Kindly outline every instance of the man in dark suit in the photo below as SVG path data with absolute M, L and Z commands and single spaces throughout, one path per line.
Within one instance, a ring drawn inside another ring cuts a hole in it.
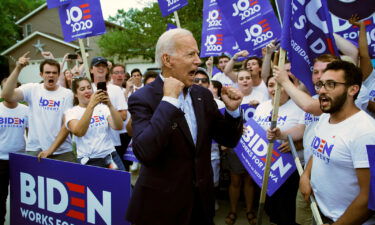
M 136 156 L 142 164 L 139 177 L 134 189 L 131 201 L 127 213 L 127 219 L 135 225 L 186 225 L 190 224 L 199 225 L 213 225 L 214 208 L 213 183 L 210 153 L 212 139 L 225 146 L 234 147 L 237 143 L 242 133 L 242 121 L 238 107 L 242 100 L 242 95 L 238 89 L 228 88 L 223 90 L 223 100 L 227 109 L 224 115 L 220 113 L 211 93 L 206 89 L 193 84 L 194 75 L 200 63 L 199 52 L 196 41 L 190 31 L 183 29 L 174 29 L 166 32 L 160 37 L 156 46 L 156 62 L 160 65 L 162 72 L 155 81 L 136 92 L 129 99 L 129 109 L 132 115 L 133 137 L 133 150 Z

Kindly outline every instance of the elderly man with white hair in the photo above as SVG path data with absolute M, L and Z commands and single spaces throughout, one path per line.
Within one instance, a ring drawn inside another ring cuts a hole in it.
M 129 110 L 132 114 L 133 124 L 133 150 L 142 165 L 139 177 L 134 189 L 127 213 L 127 219 L 134 224 L 141 225 L 153 224 L 176 225 L 200 224 L 205 225 L 213 224 L 214 208 L 213 184 L 210 154 L 212 139 L 225 146 L 233 147 L 237 144 L 242 132 L 242 121 L 239 108 L 242 98 L 241 91 L 230 87 L 224 89 L 222 97 L 226 107 L 225 115 L 221 114 L 209 90 L 193 84 L 194 75 L 200 63 L 199 52 L 196 41 L 190 31 L 183 29 L 173 29 L 162 34 L 157 43 L 155 55 L 156 61 L 160 66 L 162 71 L 155 81 L 136 92 L 129 99 Z

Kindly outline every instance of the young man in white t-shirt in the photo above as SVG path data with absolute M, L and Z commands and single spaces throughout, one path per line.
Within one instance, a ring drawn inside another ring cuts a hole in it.
M 265 82 L 266 78 L 262 78 L 262 63 L 263 63 L 262 59 L 256 56 L 251 56 L 242 62 L 242 69 L 245 69 L 249 71 L 251 75 L 252 81 L 253 90 L 260 92 L 265 95 L 268 96 L 268 91 Z M 237 52 L 230 60 L 227 64 L 224 70 L 224 72 L 229 78 L 235 82 L 237 82 L 237 74 L 233 69 L 234 66 L 239 57 L 247 57 L 249 54 L 247 50 L 242 50 L 244 51 Z
M 4 86 L 2 93 L 2 97 L 9 102 L 27 101 L 30 109 L 29 122 L 29 130 L 26 148 L 26 152 L 31 155 L 43 157 L 49 157 L 55 159 L 74 162 L 76 159 L 72 151 L 71 139 L 69 135 L 69 131 L 63 125 L 63 113 L 68 109 L 72 107 L 73 99 L 73 95 L 70 90 L 57 85 L 58 78 L 60 71 L 60 64 L 56 61 L 49 58 L 40 63 L 40 74 L 43 79 L 43 83 L 28 83 L 16 88 L 17 80 L 21 70 L 29 64 L 28 52 L 18 59 L 16 66 Z
M 5 220 L 6 210 L 6 201 L 8 194 L 9 178 L 10 174 L 9 165 L 9 153 L 21 151 L 25 150 L 25 130 L 27 126 L 28 122 L 27 121 L 28 107 L 22 104 L 18 104 L 17 102 L 12 103 L 10 102 L 4 101 L 0 103 L 0 224 L 4 224 Z
M 303 147 L 304 151 L 299 151 L 298 154 L 303 153 L 303 162 L 301 159 L 301 162 L 303 165 L 310 159 L 311 153 L 308 148 L 315 133 L 314 129 L 319 120 L 320 115 L 317 116 L 313 114 L 308 112 L 304 112 L 301 117 L 297 125 L 287 130 L 280 132 L 277 127 L 274 132 L 267 131 L 269 135 L 275 135 L 277 139 L 287 140 L 287 135 L 291 135 L 294 141 L 298 141 L 303 139 Z M 312 212 L 309 204 L 305 202 L 299 190 L 296 198 L 296 223 L 303 225 L 312 225 Z M 339 59 L 335 56 L 330 54 L 324 54 L 314 59 L 314 63 L 312 77 L 312 81 L 314 84 L 319 81 L 327 65 L 331 62 Z M 273 71 L 275 76 L 279 78 L 279 80 L 287 78 L 288 76 L 287 72 L 282 72 L 277 69 Z M 314 99 L 319 99 L 317 94 L 311 97 Z M 292 90 L 297 90 L 294 85 Z M 292 83 L 291 82 L 288 78 L 288 83 Z M 275 132 L 279 132 L 277 136 Z M 289 68 L 283 68 L 286 70 Z
M 352 63 L 341 61 L 336 61 L 327 65 L 326 69 L 320 80 L 315 85 L 319 95 L 320 108 L 324 112 L 315 128 L 316 132 L 310 146 L 313 156 L 309 161 L 304 172 L 301 177 L 300 182 L 300 190 L 307 201 L 312 192 L 314 193 L 325 223 L 342 224 L 375 224 L 375 217 L 370 218 L 371 212 L 368 208 L 368 197 L 370 188 L 370 173 L 366 145 L 375 145 L 375 122 L 370 116 L 356 106 L 354 102 L 360 90 L 362 79 L 361 71 Z
M 224 86 L 234 86 L 236 83 L 236 81 L 232 79 L 227 75 L 225 74 L 224 70 L 226 66 L 230 60 L 230 56 L 227 55 L 223 53 L 223 54 L 218 57 L 218 62 L 217 67 L 220 71 L 212 76 L 212 80 L 214 80 L 218 81 Z M 207 67 L 209 67 L 209 64 L 208 66 L 206 62 Z
M 123 121 L 123 129 L 120 131 L 118 131 L 120 138 L 121 145 L 117 146 L 115 146 L 116 150 L 122 161 L 127 171 L 129 171 L 129 167 L 131 164 L 131 162 L 123 159 L 123 156 L 130 142 L 131 138 L 128 134 L 126 128 L 126 126 L 130 118 L 130 114 L 128 113 L 127 112 L 127 117 L 125 121 Z M 126 71 L 125 70 L 125 66 L 121 64 L 114 64 L 110 70 L 111 79 L 113 84 L 121 88 L 121 89 L 126 97 L 125 90 L 122 86 L 123 83 L 125 79 L 125 75 Z

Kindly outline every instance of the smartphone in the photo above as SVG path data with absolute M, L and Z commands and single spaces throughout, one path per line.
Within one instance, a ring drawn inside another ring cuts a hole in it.
M 97 89 L 100 90 L 107 91 L 106 82 L 98 82 L 97 85 Z
M 77 59 L 78 55 L 73 53 L 74 54 L 68 54 L 68 59 Z

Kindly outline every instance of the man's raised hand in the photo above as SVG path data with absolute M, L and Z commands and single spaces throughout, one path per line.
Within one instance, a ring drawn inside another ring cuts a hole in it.
M 184 84 L 180 81 L 175 78 L 171 77 L 168 77 L 164 79 L 164 85 L 163 90 L 164 96 L 172 97 L 174 98 L 178 98 L 179 94 L 180 94 L 184 87 Z
M 17 67 L 21 69 L 27 66 L 28 64 L 29 66 L 30 59 L 31 58 L 27 57 L 29 53 L 29 51 L 27 52 L 19 58 L 16 64 Z
M 231 87 L 223 87 L 222 90 L 222 99 L 225 105 L 228 110 L 233 111 L 237 109 L 240 105 L 242 101 L 243 95 L 240 91 L 241 90 Z

